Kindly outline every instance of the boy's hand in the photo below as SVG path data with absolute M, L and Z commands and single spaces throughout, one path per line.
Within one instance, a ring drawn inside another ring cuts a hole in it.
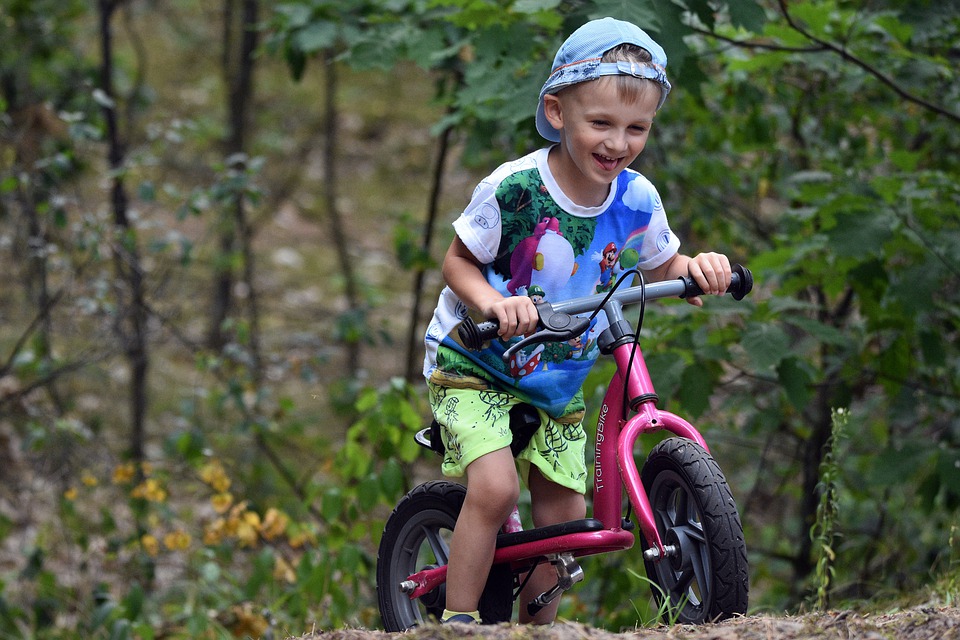
M 500 326 L 499 333 L 500 339 L 507 340 L 533 332 L 537 329 L 538 315 L 535 305 L 527 296 L 520 296 L 502 297 L 480 310 L 485 317 L 498 319 Z
M 688 262 L 688 272 L 705 294 L 716 295 L 723 295 L 729 287 L 732 279 L 732 272 L 729 260 L 725 255 L 711 252 L 698 254 Z M 699 296 L 686 299 L 689 303 L 699 307 L 703 306 L 703 301 Z

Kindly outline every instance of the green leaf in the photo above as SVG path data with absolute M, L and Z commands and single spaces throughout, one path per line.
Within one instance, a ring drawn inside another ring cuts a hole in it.
M 714 378 L 711 374 L 710 369 L 702 362 L 696 362 L 685 369 L 681 378 L 681 383 L 677 395 L 686 411 L 693 417 L 699 417 L 708 407 L 714 384 Z
M 782 360 L 777 368 L 777 372 L 780 383 L 788 399 L 798 411 L 802 411 L 806 408 L 811 396 L 811 377 L 796 357 L 790 357 Z
M 772 323 L 752 323 L 745 330 L 741 340 L 741 344 L 747 353 L 756 369 L 761 371 L 769 369 L 778 364 L 788 353 L 790 340 L 786 333 L 778 326 Z
M 145 601 L 145 593 L 139 582 L 135 582 L 130 588 L 127 594 L 122 600 L 122 604 L 124 608 L 124 617 L 130 620 L 136 620 L 142 613 Z
M 533 14 L 542 11 L 547 11 L 555 9 L 561 4 L 561 0 L 517 0 L 513 6 L 513 10 L 519 13 Z
M 358 504 L 363 511 L 369 511 L 378 504 L 380 493 L 380 484 L 377 478 L 374 474 L 370 474 L 362 480 L 358 486 Z
M 337 520 L 342 512 L 344 500 L 340 489 L 334 487 L 327 490 L 324 494 L 321 501 L 321 507 L 320 511 L 322 516 L 327 522 L 331 522 Z
M 381 472 L 379 479 L 383 495 L 392 500 L 401 494 L 404 487 L 404 472 L 399 463 L 395 460 L 388 460 Z
M 798 314 L 792 315 L 785 314 L 782 320 L 786 323 L 794 326 L 804 331 L 819 342 L 825 344 L 840 346 L 844 346 L 850 344 L 851 338 L 848 333 L 843 332 L 835 327 L 825 324 L 813 318 Z
M 764 9 L 757 3 L 751 0 L 732 0 L 726 4 L 730 13 L 730 20 L 733 25 L 755 33 L 760 33 L 766 20 L 766 15 Z

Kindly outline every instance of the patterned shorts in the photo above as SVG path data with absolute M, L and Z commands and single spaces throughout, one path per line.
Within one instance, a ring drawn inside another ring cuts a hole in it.
M 510 409 L 522 401 L 509 393 L 493 389 L 461 388 L 442 386 L 428 381 L 430 403 L 436 420 L 442 427 L 441 432 L 446 451 L 442 466 L 443 475 L 454 477 L 463 476 L 468 465 L 485 454 L 510 446 L 512 439 L 510 428 Z M 582 494 L 586 491 L 585 435 L 581 422 L 563 423 L 538 410 L 542 425 L 534 434 L 526 448 L 517 455 L 517 467 L 525 483 L 532 463 L 548 480 Z

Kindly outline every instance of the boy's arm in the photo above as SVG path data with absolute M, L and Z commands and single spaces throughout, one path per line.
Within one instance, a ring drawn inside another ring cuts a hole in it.
M 723 254 L 708 252 L 699 254 L 692 258 L 682 254 L 676 254 L 659 267 L 649 271 L 646 275 L 653 281 L 662 281 L 690 275 L 705 294 L 723 295 L 730 286 L 732 272 L 729 259 Z M 699 307 L 704 304 L 699 296 L 686 299 L 689 303 Z
M 505 297 L 490 285 L 483 276 L 480 264 L 459 238 L 455 237 L 445 256 L 442 267 L 442 275 L 450 289 L 469 307 L 479 312 L 486 318 L 496 318 L 500 324 L 499 336 L 506 339 L 525 334 L 536 330 L 538 316 L 533 302 L 526 296 L 515 296 Z

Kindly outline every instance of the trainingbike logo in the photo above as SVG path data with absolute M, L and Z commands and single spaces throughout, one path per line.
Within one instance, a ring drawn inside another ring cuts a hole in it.
M 601 452 L 601 446 L 604 440 L 604 433 L 605 421 L 608 411 L 608 406 L 604 403 L 601 408 L 598 419 L 596 436 L 595 457 L 595 482 L 594 486 L 595 490 L 601 490 L 603 487 Z

